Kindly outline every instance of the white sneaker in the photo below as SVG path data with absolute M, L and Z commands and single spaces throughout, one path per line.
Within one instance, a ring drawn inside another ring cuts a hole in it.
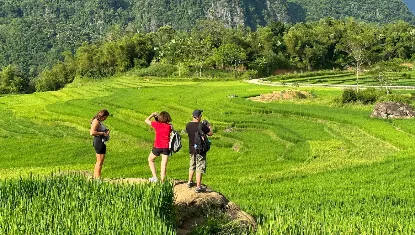
M 158 182 L 158 179 L 154 177 L 150 177 L 152 178 L 149 178 L 149 182 L 155 183 Z

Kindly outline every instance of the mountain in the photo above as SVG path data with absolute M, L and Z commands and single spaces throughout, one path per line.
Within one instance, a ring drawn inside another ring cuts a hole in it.
M 403 0 L 404 2 L 408 7 L 411 12 L 415 14 L 415 1 L 413 0 Z
M 289 14 L 292 22 L 315 21 L 327 17 L 339 18 L 350 17 L 369 22 L 373 22 L 386 23 L 401 20 L 408 22 L 415 23 L 415 17 L 408 9 L 403 0 L 368 0 L 364 1 L 360 0 L 318 0 L 320 1 L 312 0 L 287 0 Z M 408 2 L 411 1 L 410 5 L 415 5 L 414 0 L 404 0 Z
M 155 31 L 161 26 L 170 25 L 176 29 L 189 30 L 194 26 L 197 20 L 215 20 L 224 22 L 228 27 L 234 27 L 239 25 L 250 27 L 255 30 L 258 25 L 264 25 L 276 21 L 295 23 L 320 19 L 326 17 L 342 18 L 351 16 L 359 20 L 384 23 L 402 20 L 413 23 L 415 17 L 408 9 L 402 0 L 305 0 L 151 0 L 50 0 L 46 1 L 30 0 L 8 0 L 0 2 L 0 69 L 9 64 L 15 64 L 27 75 L 34 77 L 46 67 L 53 65 L 57 60 L 62 59 L 64 51 L 72 51 L 84 43 L 95 43 L 108 39 L 112 34 L 126 31 L 135 32 L 144 32 Z

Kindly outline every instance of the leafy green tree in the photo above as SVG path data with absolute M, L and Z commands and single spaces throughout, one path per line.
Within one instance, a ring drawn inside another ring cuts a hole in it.
M 359 76 L 362 65 L 369 62 L 369 56 L 370 48 L 376 43 L 376 39 L 373 27 L 371 27 L 366 23 L 358 22 L 351 18 L 349 18 L 345 23 L 345 32 L 338 46 L 339 49 L 347 53 L 352 59 L 353 63 L 355 67 L 356 77 L 356 81 L 357 89 L 359 86 Z
M 24 79 L 22 75 L 18 70 L 16 66 L 12 65 L 9 65 L 4 68 L 3 69 L 0 74 L 0 93 L 5 94 L 11 93 L 14 94 L 19 93 L 23 93 L 28 86 L 28 82 Z
M 214 50 L 213 57 L 215 62 L 223 68 L 225 67 L 223 66 L 234 66 L 234 70 L 236 71 L 237 66 L 243 62 L 246 58 L 246 53 L 244 49 L 238 45 L 227 43 Z
M 288 32 L 284 37 L 284 41 L 288 51 L 294 63 L 301 67 L 311 70 L 315 68 L 320 68 L 316 65 L 321 61 L 324 61 L 327 54 L 327 44 L 326 39 L 322 37 L 315 29 L 313 24 L 304 23 L 306 24 L 298 24 L 291 28 Z

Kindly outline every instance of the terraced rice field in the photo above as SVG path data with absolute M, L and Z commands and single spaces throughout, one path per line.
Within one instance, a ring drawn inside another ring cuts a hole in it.
M 131 76 L 125 76 L 96 81 L 78 80 L 62 91 L 0 97 L 0 178 L 18 178 L 32 173 L 46 175 L 55 170 L 93 170 L 94 152 L 89 134 L 89 121 L 98 110 L 106 107 L 112 115 L 105 123 L 111 130 L 111 138 L 103 170 L 103 177 L 135 177 L 146 178 L 151 175 L 147 165 L 147 157 L 152 145 L 154 133 L 143 121 L 152 112 L 165 110 L 172 114 L 174 129 L 183 130 L 194 109 L 203 109 L 205 118 L 213 124 L 215 133 L 212 139 L 212 148 L 208 155 L 208 170 L 203 183 L 225 195 L 255 217 L 260 223 L 256 234 L 410 234 L 415 232 L 414 213 L 415 204 L 413 176 L 415 171 L 414 148 L 415 127 L 412 120 L 387 121 L 370 119 L 371 106 L 356 106 L 338 107 L 332 101 L 342 90 L 317 88 L 308 91 L 316 95 L 316 99 L 280 101 L 271 103 L 257 103 L 246 98 L 286 88 L 279 88 L 254 85 L 238 81 L 171 81 L 167 79 L 144 79 Z M 169 159 L 168 178 L 186 179 L 188 166 L 187 137 L 183 135 L 184 148 Z
M 356 85 L 356 75 L 352 72 L 332 72 L 328 71 L 326 72 L 321 72 L 314 75 L 306 76 L 307 73 L 301 74 L 303 73 L 294 74 L 273 76 L 265 79 L 274 82 L 279 82 L 287 84 L 318 84 L 341 85 Z M 386 85 L 391 86 L 415 86 L 415 72 L 411 71 L 410 72 L 388 73 L 389 79 Z M 381 83 L 372 75 L 363 73 L 359 77 L 359 85 L 377 86 Z M 410 78 L 404 77 L 403 74 L 406 74 L 410 75 Z

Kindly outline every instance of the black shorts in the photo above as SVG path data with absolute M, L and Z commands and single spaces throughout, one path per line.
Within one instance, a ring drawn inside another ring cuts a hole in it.
M 94 147 L 97 154 L 106 154 L 106 144 L 104 143 L 102 138 L 98 136 L 95 136 L 93 140 L 93 147 Z
M 160 154 L 167 155 L 171 154 L 170 153 L 170 152 L 169 148 L 155 148 L 155 146 L 152 150 L 152 153 L 156 156 L 160 156 Z

